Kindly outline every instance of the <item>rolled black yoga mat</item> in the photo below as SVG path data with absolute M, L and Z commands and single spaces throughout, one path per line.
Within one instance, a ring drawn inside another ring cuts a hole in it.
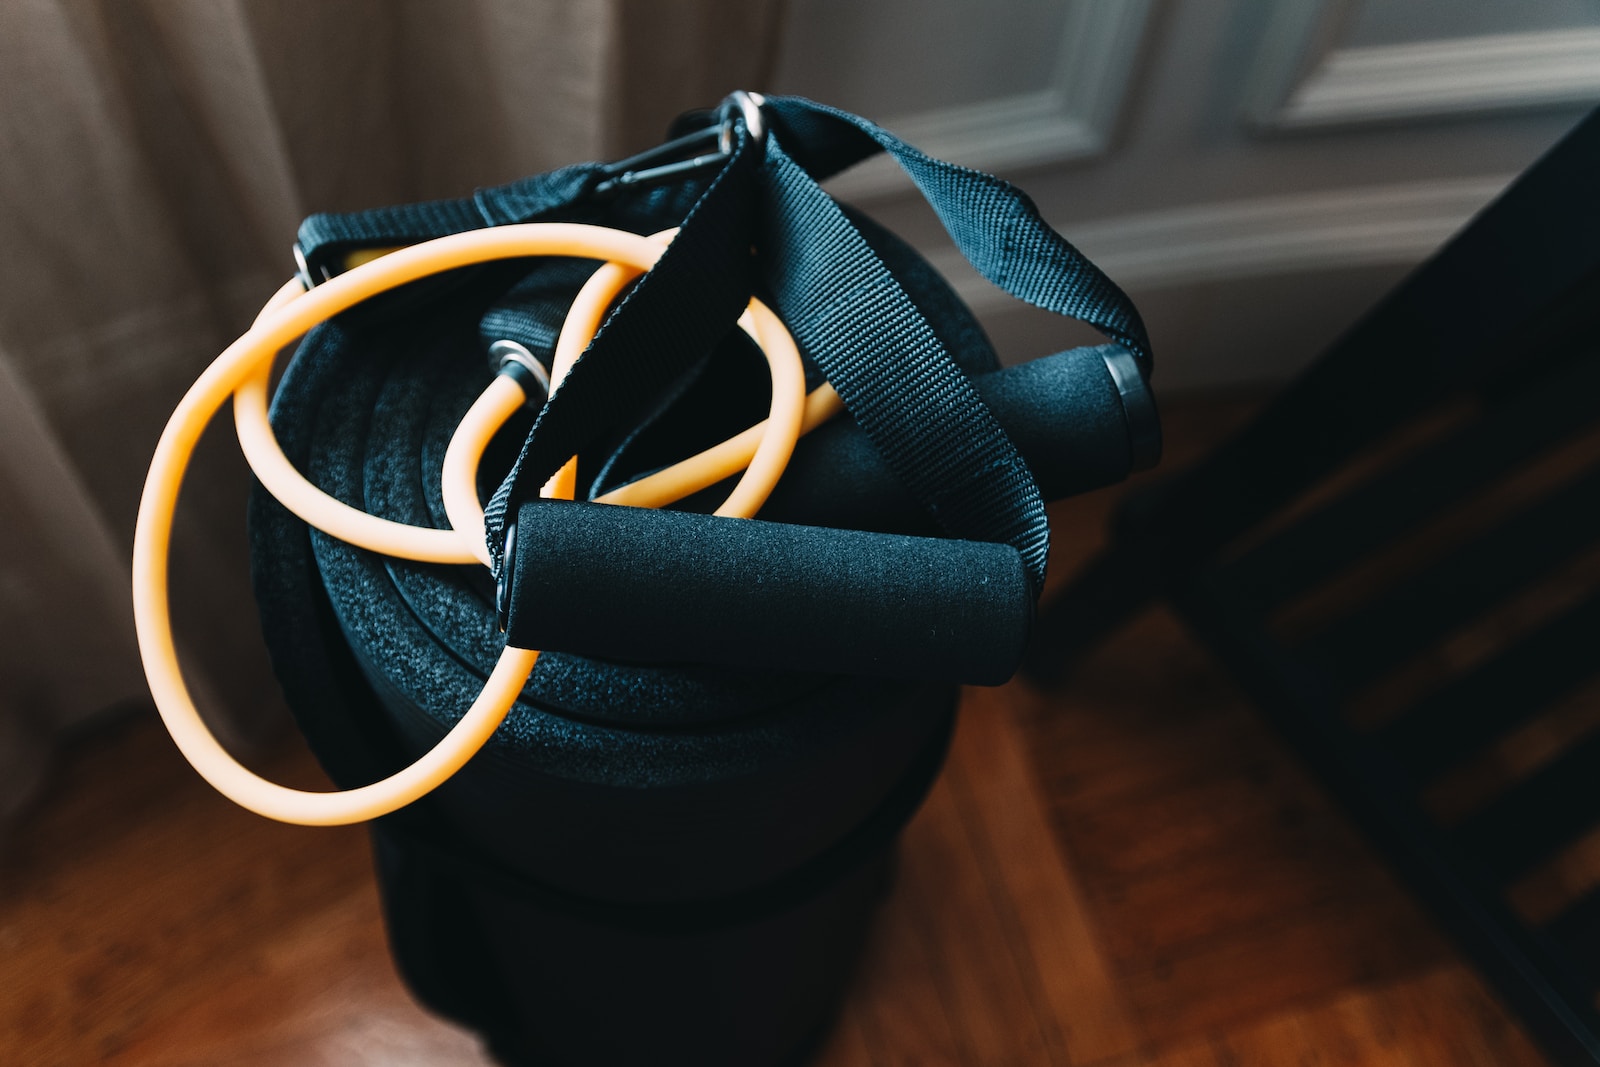
M 425 1005 L 480 1032 L 507 1064 L 683 1063 L 753 1067 L 798 1063 L 830 1021 L 889 873 L 891 844 L 937 774 L 954 720 L 955 686 L 928 676 L 910 681 L 851 675 L 842 648 L 792 669 L 707 663 L 701 642 L 677 662 L 645 662 L 546 652 L 509 717 L 477 757 L 436 792 L 372 828 L 384 907 L 398 968 Z M 434 746 L 476 696 L 502 645 L 487 571 L 386 559 L 310 530 L 259 490 L 250 505 L 255 582 L 267 643 L 297 722 L 336 784 L 348 789 L 394 772 Z M 401 522 L 445 526 L 437 472 L 451 432 L 488 380 L 479 325 L 520 276 L 553 281 L 547 338 L 585 274 L 570 262 L 542 261 L 470 274 L 346 316 L 307 337 L 274 398 L 273 421 L 289 459 L 340 500 Z M 1134 461 L 1115 383 L 1096 349 L 1002 372 L 972 316 L 914 251 L 865 219 L 861 228 L 992 403 L 1033 410 L 1024 421 L 1056 442 L 1039 452 L 1022 427 L 1017 442 L 1054 492 L 1117 481 Z M 732 337 L 705 374 L 705 404 L 683 395 L 684 416 L 618 438 L 609 468 L 627 478 L 685 455 L 684 428 L 725 435 L 762 416 L 765 367 L 744 339 Z M 932 532 L 913 504 L 858 522 L 824 514 L 845 465 L 860 474 L 858 502 L 883 499 L 881 468 L 848 460 L 865 441 L 846 416 L 808 437 L 762 517 L 816 525 Z M 649 233 L 681 217 L 686 205 L 665 199 L 611 207 L 589 220 Z M 501 475 L 525 418 L 484 458 L 486 484 Z M 626 619 L 627 594 L 595 621 Z M 726 422 L 706 427 L 708 409 Z
M 832 1014 L 887 876 L 889 846 L 939 770 L 953 718 L 954 692 L 948 684 L 666 665 L 627 665 L 550 653 L 485 751 L 435 793 L 373 826 L 382 897 L 398 968 L 424 1004 L 481 1032 L 507 1064 L 676 1063 L 754 1065 L 793 1063 Z M 398 769 L 435 745 L 480 689 L 500 639 L 480 570 L 390 561 L 307 529 L 262 494 L 252 503 L 259 597 L 272 655 L 300 725 L 337 784 L 347 789 Z M 483 385 L 470 330 L 454 325 L 469 309 L 446 303 L 430 325 L 322 331 L 287 373 L 276 407 L 287 453 L 340 498 L 404 522 L 439 521 L 435 461 L 464 405 Z

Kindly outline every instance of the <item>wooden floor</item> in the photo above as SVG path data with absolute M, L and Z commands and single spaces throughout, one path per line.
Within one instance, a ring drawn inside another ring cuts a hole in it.
M 955 1064 L 1247 1067 L 1251 1065 L 1542 1065 L 1525 1036 L 1249 706 L 1168 615 L 1155 611 L 1107 643 L 1056 693 L 1020 685 L 968 692 L 949 767 L 904 838 L 900 873 L 842 1017 L 819 1062 L 830 1067 Z M 488 1063 L 471 1036 L 427 1015 L 411 1001 L 387 958 L 362 830 L 285 828 L 238 811 L 194 778 L 148 713 L 80 743 L 65 761 L 49 797 L 0 853 L 0 1065 L 403 1065 Z M 1058 581 L 1094 549 L 1109 504 L 1104 494 L 1055 507 Z M 1175 461 L 1217 438 L 1245 406 L 1189 404 L 1168 414 Z M 262 769 L 287 783 L 314 786 L 320 777 L 305 752 L 286 744 Z

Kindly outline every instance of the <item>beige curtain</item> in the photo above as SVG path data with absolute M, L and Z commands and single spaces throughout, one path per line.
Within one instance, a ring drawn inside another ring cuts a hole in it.
M 733 88 L 760 89 L 771 59 L 780 0 L 7 0 L 0 8 L 0 502 L 0 817 L 16 809 L 38 782 L 51 741 L 67 726 L 144 695 L 127 606 L 127 558 L 144 468 L 163 422 L 183 390 L 292 270 L 289 248 L 302 215 L 459 194 L 573 161 L 617 156 L 655 142 L 676 112 L 713 103 Z M 211 431 L 187 487 L 176 541 L 174 602 L 181 638 L 220 730 L 241 742 L 261 734 L 280 712 L 250 602 L 243 524 L 247 477 L 226 425 Z

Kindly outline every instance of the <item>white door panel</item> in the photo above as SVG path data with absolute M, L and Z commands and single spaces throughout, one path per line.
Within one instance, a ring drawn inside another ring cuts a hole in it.
M 790 0 L 788 28 L 772 88 L 830 102 L 872 117 L 934 155 L 1002 173 L 1029 191 L 1047 218 L 1129 290 L 1149 318 L 1161 386 L 1168 389 L 1279 380 L 1291 373 L 1575 123 L 1600 96 L 1600 5 L 1589 0 L 1165 0 L 1002 0 L 856 0 Z M 1029 358 L 1073 343 L 1085 335 L 1011 302 L 968 270 L 893 166 L 880 159 L 829 183 L 836 194 L 857 200 L 928 253 L 976 308 L 1008 359 Z

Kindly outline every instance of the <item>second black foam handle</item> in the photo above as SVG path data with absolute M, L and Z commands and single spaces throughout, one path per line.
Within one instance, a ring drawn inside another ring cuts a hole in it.
M 1034 603 L 1020 556 L 1010 545 L 795 525 L 690 513 L 538 499 L 522 505 L 517 514 L 507 642 L 516 647 L 554 650 L 622 660 L 696 662 L 744 668 L 791 669 L 994 685 L 1009 679 L 1020 661 L 1031 626 Z
M 1114 344 L 1071 350 L 973 377 L 973 384 L 1027 461 L 1046 502 L 1116 483 L 1154 464 L 1160 454 L 1160 429 L 1151 394 L 1131 354 Z M 931 515 L 917 502 L 884 463 L 865 433 L 848 417 L 835 418 L 801 439 L 779 484 L 759 513 L 762 520 L 919 534 L 940 532 Z M 689 510 L 711 511 L 733 488 L 731 479 L 679 504 Z

